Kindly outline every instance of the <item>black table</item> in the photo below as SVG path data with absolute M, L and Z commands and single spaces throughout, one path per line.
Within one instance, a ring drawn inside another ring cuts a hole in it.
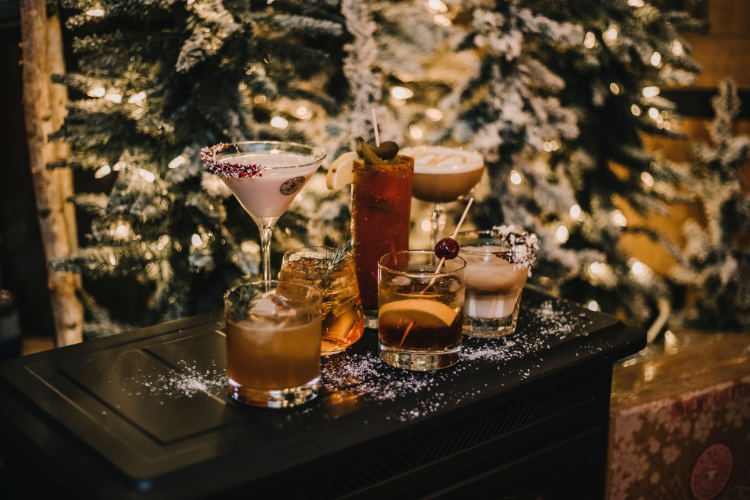
M 324 389 L 318 399 L 299 409 L 273 410 L 245 407 L 226 397 L 224 342 L 221 314 L 187 319 L 8 361 L 0 365 L 0 430 L 9 498 L 92 499 L 294 498 L 317 500 L 340 498 L 448 498 L 487 495 L 491 498 L 603 498 L 612 363 L 645 347 L 644 331 L 614 318 L 526 289 L 516 335 L 495 341 L 464 338 L 464 357 L 456 366 L 436 372 L 416 373 L 397 370 L 376 359 L 376 332 L 370 331 L 347 353 L 324 361 Z

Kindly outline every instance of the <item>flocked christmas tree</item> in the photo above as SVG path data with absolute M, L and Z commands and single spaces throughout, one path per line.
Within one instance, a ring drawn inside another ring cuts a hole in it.
M 689 83 L 698 68 L 678 32 L 701 30 L 705 24 L 691 20 L 683 13 L 664 12 L 639 0 L 604 2 L 581 0 L 569 2 L 500 1 L 449 3 L 434 1 L 427 3 L 439 25 L 451 18 L 460 31 L 459 42 L 438 52 L 434 59 L 459 66 L 468 76 L 455 82 L 411 75 L 393 83 L 407 87 L 416 100 L 422 96 L 421 109 L 396 103 L 394 113 L 410 116 L 400 121 L 414 124 L 405 139 L 460 145 L 481 151 L 487 161 L 488 183 L 480 189 L 480 201 L 473 215 L 476 225 L 486 227 L 502 222 L 519 224 L 541 235 L 542 247 L 534 279 L 554 292 L 608 312 L 622 311 L 642 321 L 652 316 L 656 304 L 670 295 L 667 284 L 642 264 L 629 259 L 618 245 L 625 231 L 650 233 L 646 229 L 629 227 L 621 208 L 625 203 L 641 214 L 666 211 L 660 191 L 652 189 L 654 157 L 642 148 L 641 132 L 680 137 L 675 106 L 658 95 L 662 86 Z M 437 100 L 441 121 L 431 122 L 430 112 L 419 114 Z
M 745 165 L 750 157 L 750 137 L 733 135 L 732 127 L 741 105 L 734 82 L 724 81 L 720 86 L 720 93 L 712 99 L 716 117 L 707 127 L 713 144 L 696 144 L 692 149 L 694 161 L 687 167 L 670 165 L 667 171 L 676 178 L 680 189 L 678 195 L 683 200 L 698 202 L 703 208 L 706 224 L 702 225 L 693 220 L 688 220 L 683 228 L 687 243 L 680 263 L 673 272 L 674 280 L 689 287 L 690 308 L 676 318 L 681 326 L 712 329 L 747 329 L 750 324 L 750 245 L 748 238 L 750 227 L 750 197 L 743 193 L 740 169 Z
M 143 325 L 221 308 L 221 293 L 244 275 L 257 273 L 257 231 L 219 180 L 201 170 L 198 148 L 224 140 L 283 138 L 324 146 L 330 156 L 352 149 L 355 136 L 373 137 L 368 109 L 376 107 L 383 137 L 408 145 L 433 143 L 478 149 L 486 158 L 488 176 L 478 189 L 473 225 L 519 224 L 541 235 L 542 247 L 534 279 L 567 298 L 584 302 L 595 297 L 603 309 L 614 312 L 618 305 L 642 320 L 649 316 L 656 297 L 668 295 L 665 285 L 654 275 L 635 276 L 617 241 L 628 226 L 617 204 L 627 202 L 637 211 L 662 210 L 651 173 L 653 158 L 642 149 L 639 132 L 675 135 L 676 118 L 672 104 L 658 96 L 659 86 L 687 81 L 696 68 L 677 32 L 697 27 L 684 16 L 664 13 L 638 0 L 617 2 L 571 1 L 401 2 L 346 0 L 234 2 L 214 0 L 155 3 L 132 0 L 105 3 L 69 0 L 64 5 L 75 12 L 67 27 L 96 33 L 74 40 L 80 70 L 61 79 L 90 98 L 71 103 L 69 117 L 59 137 L 73 144 L 74 155 L 62 164 L 118 177 L 110 194 L 78 194 L 75 203 L 95 216 L 89 239 L 78 253 L 52 265 L 94 278 L 130 274 L 154 289 Z M 274 255 L 293 245 L 329 243 L 348 230 L 348 191 L 326 192 L 322 172 L 315 176 L 276 226 Z M 109 334 L 117 329 L 90 298 L 89 334 Z M 412 220 L 419 222 L 428 207 L 415 201 Z
M 72 144 L 75 154 L 61 164 L 95 171 L 95 177 L 118 176 L 110 194 L 78 194 L 74 203 L 95 216 L 86 246 L 71 257 L 54 263 L 59 268 L 76 270 L 91 278 L 128 274 L 153 287 L 148 315 L 140 320 L 147 324 L 220 308 L 222 293 L 242 276 L 258 272 L 257 231 L 233 198 L 225 198 L 221 181 L 205 173 L 197 155 L 201 147 L 223 141 L 277 138 L 306 139 L 292 128 L 279 133 L 290 116 L 276 102 L 305 99 L 311 108 L 336 109 L 343 105 L 336 97 L 348 93 L 341 67 L 346 22 L 337 3 L 315 2 L 265 9 L 266 3 L 192 1 L 184 2 L 71 2 L 64 5 L 78 12 L 66 23 L 70 29 L 85 26 L 96 34 L 75 39 L 73 48 L 79 58 L 80 71 L 61 78 L 75 91 L 84 91 L 90 98 L 70 103 L 68 118 L 59 136 Z M 92 335 L 110 334 L 118 329 L 88 297 L 92 318 L 85 333 Z

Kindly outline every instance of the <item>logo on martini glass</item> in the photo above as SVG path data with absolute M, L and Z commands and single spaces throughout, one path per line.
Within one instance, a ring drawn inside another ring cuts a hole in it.
M 290 195 L 294 194 L 299 191 L 305 182 L 305 176 L 299 176 L 288 180 L 282 184 L 280 188 L 280 192 L 285 195 Z

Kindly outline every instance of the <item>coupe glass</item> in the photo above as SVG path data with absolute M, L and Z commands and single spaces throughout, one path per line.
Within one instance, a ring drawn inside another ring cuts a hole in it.
M 271 278 L 270 259 L 270 250 L 273 228 L 275 224 L 326 157 L 326 153 L 320 148 L 289 142 L 267 141 L 249 141 L 225 145 L 213 160 L 216 167 L 246 165 L 257 165 L 262 166 L 261 174 L 250 177 L 232 178 L 220 177 L 259 227 L 261 244 L 263 279 L 267 281 Z
M 481 180 L 484 170 L 483 158 L 479 154 L 459 149 L 434 146 L 422 146 L 411 148 L 404 148 L 401 153 L 414 158 L 414 174 L 412 194 L 418 200 L 434 203 L 431 218 L 431 248 L 442 238 L 442 232 L 446 224 L 446 220 L 444 212 L 444 203 L 454 202 L 463 198 L 470 193 Z

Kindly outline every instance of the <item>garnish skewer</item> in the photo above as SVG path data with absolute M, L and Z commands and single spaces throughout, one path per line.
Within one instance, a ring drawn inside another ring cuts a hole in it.
M 377 122 L 375 108 L 373 108 L 375 107 L 371 108 L 372 112 L 373 120 L 374 131 L 376 143 L 376 147 L 380 147 L 379 135 Z
M 470 207 L 473 202 L 473 198 L 471 198 L 468 203 L 462 216 L 450 240 L 452 240 L 455 244 L 455 239 L 466 216 Z M 411 322 L 406 329 L 399 345 L 402 346 L 413 326 L 413 322 Z M 442 256 L 438 266 L 434 274 L 437 275 L 445 261 L 446 257 Z M 421 293 L 425 293 L 434 283 L 437 278 L 435 275 L 429 283 Z M 456 245 L 455 254 L 451 256 L 451 259 L 456 257 L 458 253 L 458 246 Z M 445 240 L 441 240 L 436 247 L 436 251 L 439 245 Z
M 471 198 L 468 203 L 462 216 L 451 238 L 454 241 L 456 237 L 472 203 L 473 203 L 473 198 Z M 446 257 L 442 257 L 434 274 L 436 275 L 439 274 L 440 270 L 446 259 Z M 434 277 L 430 282 L 426 288 L 422 292 L 422 293 L 426 292 L 434 283 L 437 277 Z

